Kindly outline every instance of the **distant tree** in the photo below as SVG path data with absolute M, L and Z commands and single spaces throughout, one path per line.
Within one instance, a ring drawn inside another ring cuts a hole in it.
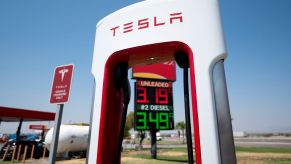
M 127 123 L 130 129 L 134 128 L 134 112 L 130 112 L 127 116 L 126 125 Z
M 179 122 L 178 122 L 175 127 L 178 131 L 179 138 L 180 138 L 180 134 L 179 136 L 181 130 L 183 138 L 183 141 L 181 142 L 185 143 L 185 122 L 183 121 Z
M 127 124 L 125 124 L 124 131 L 124 136 L 122 137 L 127 138 L 130 136 L 129 130 L 130 130 Z
M 134 126 L 134 112 L 130 112 L 127 116 L 124 130 L 124 138 L 129 137 L 130 136 L 129 132 Z

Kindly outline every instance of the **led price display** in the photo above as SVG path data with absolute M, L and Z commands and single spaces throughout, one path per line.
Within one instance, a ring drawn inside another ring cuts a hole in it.
M 172 84 L 171 82 L 153 81 L 146 81 L 140 80 L 135 83 L 135 130 L 148 130 L 152 129 L 163 130 L 169 130 L 174 129 L 173 101 L 173 97 Z

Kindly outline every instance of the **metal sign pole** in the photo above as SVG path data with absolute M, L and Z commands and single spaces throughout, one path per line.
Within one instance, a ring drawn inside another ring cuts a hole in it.
M 21 131 L 23 120 L 21 117 L 19 124 L 19 125 L 16 132 L 16 140 L 19 141 L 20 137 Z
M 150 130 L 151 138 L 151 159 L 157 159 L 157 143 L 156 134 L 157 130 L 156 129 L 152 129 Z
M 57 151 L 59 136 L 60 127 L 62 118 L 62 115 L 64 104 L 60 104 L 58 105 L 59 109 L 59 111 L 58 109 L 55 117 L 55 121 L 56 121 L 53 133 L 52 143 L 50 148 L 49 159 L 49 164 L 55 164 L 56 155 Z

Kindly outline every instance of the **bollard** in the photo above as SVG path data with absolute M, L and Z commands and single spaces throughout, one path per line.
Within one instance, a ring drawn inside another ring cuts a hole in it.
M 26 144 L 25 147 L 22 161 L 24 163 L 26 159 L 27 151 L 28 146 Z
M 32 160 L 34 155 L 34 153 L 35 145 L 33 144 L 32 146 L 30 159 Z
M 13 151 L 11 160 L 13 163 L 15 156 L 15 154 L 17 149 L 17 145 L 15 145 Z
M 3 156 L 2 160 L 4 161 L 6 157 L 8 151 L 10 147 L 10 145 L 8 145 L 6 150 Z
M 22 145 L 20 144 L 18 149 L 17 158 L 16 160 L 18 161 L 20 156 L 21 149 Z
M 43 159 L 45 159 L 46 151 L 46 145 L 44 145 L 43 152 Z

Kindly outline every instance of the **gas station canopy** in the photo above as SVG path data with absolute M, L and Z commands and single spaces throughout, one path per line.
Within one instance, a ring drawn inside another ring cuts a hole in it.
M 53 121 L 55 118 L 55 113 L 39 111 L 31 110 L 16 108 L 6 107 L 0 106 L 0 120 L 3 122 L 16 122 L 21 120 L 26 121 Z

